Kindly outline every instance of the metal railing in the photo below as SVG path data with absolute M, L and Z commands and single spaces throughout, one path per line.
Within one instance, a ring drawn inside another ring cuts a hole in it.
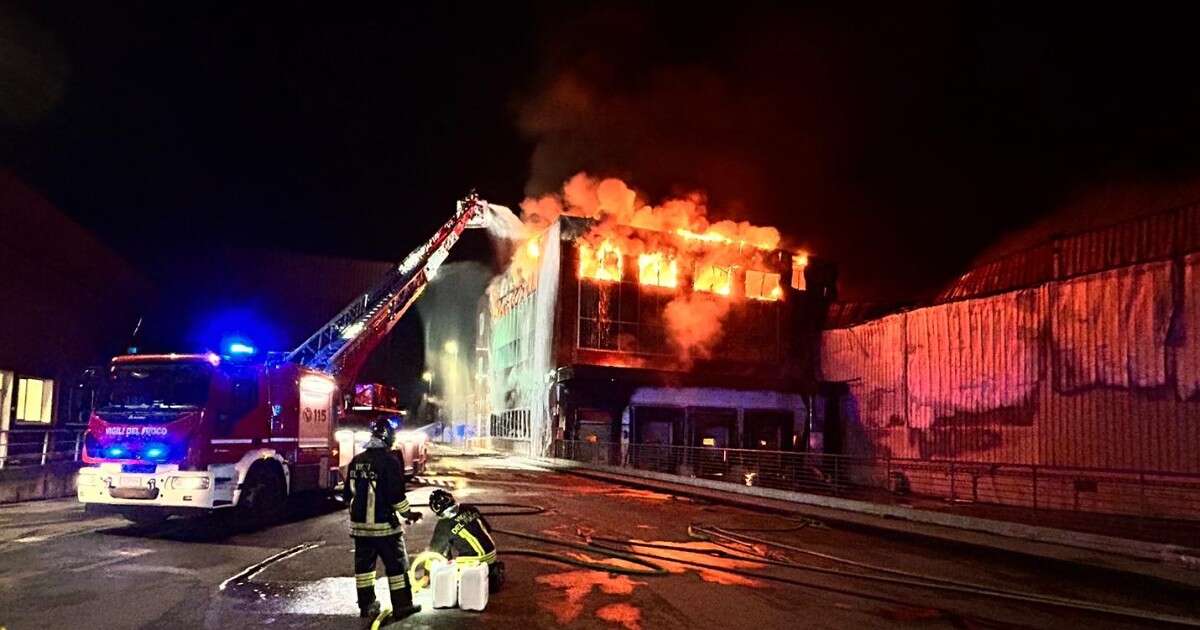
M 556 441 L 551 452 L 554 457 L 586 463 L 622 467 L 731 483 L 957 513 L 1195 546 L 1200 537 L 1200 475 L 1112 469 L 887 458 L 870 458 L 816 453 L 665 445 L 598 443 L 582 441 Z
M 82 452 L 85 429 L 79 429 L 19 429 L 0 431 L 0 469 L 17 467 L 40 466 L 60 462 L 79 462 Z

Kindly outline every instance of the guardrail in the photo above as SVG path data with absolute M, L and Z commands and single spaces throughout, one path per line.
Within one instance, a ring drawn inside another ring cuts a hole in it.
M 1043 524 L 1071 529 L 1146 537 L 1150 529 L 1163 529 L 1155 538 L 1200 540 L 1200 475 L 1131 470 L 888 458 L 870 458 L 803 452 L 664 445 L 557 441 L 553 446 L 553 457 L 598 465 L 617 466 L 731 483 L 928 509 L 968 512 L 977 515 Z
M 84 429 L 15 429 L 0 432 L 0 469 L 13 467 L 44 466 L 51 463 L 67 461 L 79 461 L 82 452 Z

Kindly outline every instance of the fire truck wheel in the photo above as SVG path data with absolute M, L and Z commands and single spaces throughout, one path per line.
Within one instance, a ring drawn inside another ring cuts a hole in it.
M 246 515 L 247 521 L 255 526 L 266 526 L 279 521 L 282 517 L 286 501 L 286 492 L 281 474 L 276 470 L 265 465 L 254 465 L 250 470 L 244 483 L 239 503 Z

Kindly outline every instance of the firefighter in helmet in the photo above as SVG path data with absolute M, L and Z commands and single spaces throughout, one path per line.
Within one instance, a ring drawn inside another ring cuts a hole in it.
M 504 563 L 497 561 L 497 547 L 491 534 L 492 528 L 485 518 L 476 507 L 468 504 L 458 504 L 450 493 L 438 488 L 430 494 L 429 507 L 439 517 L 430 545 L 430 549 L 459 564 L 486 563 L 489 569 L 489 590 L 495 592 L 504 582 Z
M 349 465 L 348 477 L 344 486 L 344 498 L 350 506 L 350 534 L 354 541 L 354 567 L 358 603 L 362 617 L 375 617 L 381 612 L 374 591 L 376 561 L 381 559 L 387 574 L 394 619 L 400 619 L 419 611 L 421 606 L 413 606 L 411 586 L 407 579 L 408 560 L 401 519 L 411 524 L 420 519 L 422 515 L 411 510 L 405 494 L 404 464 L 392 449 L 395 436 L 394 429 L 386 418 L 371 423 L 369 440 L 364 451 L 353 458 Z

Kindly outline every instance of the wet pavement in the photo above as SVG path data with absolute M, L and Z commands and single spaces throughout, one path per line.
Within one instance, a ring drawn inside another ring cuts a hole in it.
M 483 613 L 430 609 L 427 590 L 417 596 L 427 609 L 394 627 L 607 628 L 716 628 L 873 627 L 972 628 L 1151 627 L 1149 623 L 1121 617 L 912 584 L 901 572 L 985 588 L 1077 599 L 1186 616 L 1200 617 L 1200 599 L 1195 592 L 1080 567 L 851 531 L 543 470 L 523 460 L 495 457 L 445 457 L 434 462 L 427 483 L 409 492 L 412 503 L 424 503 L 433 487 L 450 487 L 463 502 L 520 504 L 546 508 L 541 511 L 484 506 L 483 512 L 525 512 L 489 518 L 497 529 L 539 536 L 543 541 L 497 533 L 509 580 Z M 153 528 L 131 526 L 119 518 L 88 515 L 71 500 L 0 506 L 0 625 L 10 630 L 83 626 L 89 628 L 363 628 L 357 617 L 345 512 L 330 502 L 311 500 L 294 505 L 289 521 L 263 531 L 240 532 L 218 517 L 171 521 Z M 754 536 L 857 564 L 760 545 L 732 545 L 689 537 L 690 524 L 754 532 Z M 645 569 L 604 554 L 601 545 L 633 553 L 662 567 L 662 575 L 644 575 Z M 410 555 L 422 550 L 433 529 L 433 517 L 427 516 L 407 532 Z M 573 565 L 515 553 L 518 549 L 570 559 Z M 558 546 L 549 542 L 591 543 L 589 548 Z M 382 578 L 376 588 L 386 602 Z

